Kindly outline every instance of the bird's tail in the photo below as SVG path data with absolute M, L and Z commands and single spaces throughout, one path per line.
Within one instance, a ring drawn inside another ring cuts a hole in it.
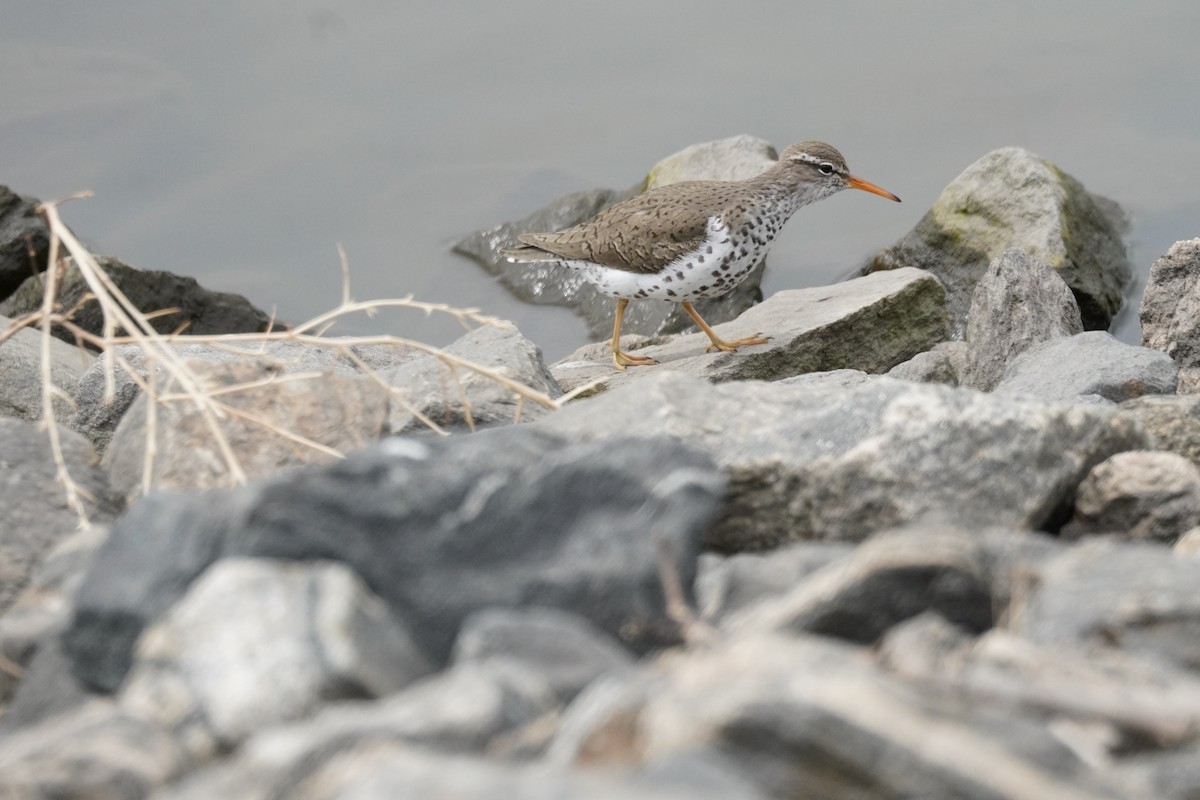
M 522 243 L 510 248 L 503 248 L 498 252 L 510 263 L 533 263 L 558 260 L 560 257 L 534 246 Z

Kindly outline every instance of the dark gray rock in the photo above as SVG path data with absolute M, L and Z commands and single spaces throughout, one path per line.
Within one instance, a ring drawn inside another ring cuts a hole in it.
M 1031 396 L 1048 401 L 1074 401 L 1092 396 L 1118 402 L 1150 394 L 1174 394 L 1179 368 L 1170 358 L 1155 350 L 1124 344 L 1104 331 L 1092 331 L 1074 336 L 1054 339 L 1030 347 L 1010 364 L 1003 379 L 996 387 L 996 393 Z
M 108 701 L 95 700 L 71 712 L 54 717 L 6 738 L 0 747 L 0 797 L 13 798 L 100 798 L 116 800 L 140 800 L 162 785 L 184 765 L 170 737 L 153 725 L 124 712 Z
M 594 339 L 606 339 L 611 335 L 615 304 L 583 279 L 580 273 L 551 264 L 509 264 L 498 251 L 514 244 L 520 233 L 562 230 L 591 218 L 605 209 L 650 187 L 688 180 L 720 179 L 744 179 L 761 173 L 775 161 L 770 145 L 754 137 L 740 136 L 729 139 L 695 145 L 662 160 L 636 188 L 627 191 L 591 190 L 562 197 L 524 219 L 475 232 L 454 245 L 454 252 L 473 258 L 517 297 L 531 303 L 571 306 L 583 316 Z M 694 324 L 676 303 L 641 301 L 630 304 L 624 318 L 623 331 L 632 334 L 655 335 L 686 330 Z M 698 301 L 694 306 L 710 325 L 731 320 L 762 298 L 760 286 L 766 261 L 755 267 L 741 284 L 725 296 Z
M 930 384 L 912 384 L 879 376 L 847 389 L 824 380 L 795 383 L 734 382 L 716 385 L 666 371 L 650 374 L 635 384 L 576 402 L 534 424 L 577 441 L 603 441 L 623 435 L 668 435 L 709 452 L 730 477 L 730 493 L 725 515 L 706 540 L 711 548 L 726 552 L 766 548 L 791 539 L 860 540 L 875 532 L 941 512 L 973 524 L 1053 530 L 1067 518 L 1075 487 L 1092 466 L 1116 452 L 1145 446 L 1133 425 L 1114 423 L 1111 407 L 1075 408 Z
M 138 310 L 147 313 L 173 308 L 179 311 L 154 318 L 151 323 L 155 330 L 168 334 L 186 325 L 185 333 L 193 335 L 257 332 L 267 330 L 269 317 L 240 295 L 204 289 L 195 279 L 157 270 L 140 270 L 113 258 L 100 256 L 96 259 L 98 264 Z M 41 278 L 26 279 L 0 306 L 0 314 L 15 316 L 39 309 L 42 297 Z M 91 290 L 72 262 L 61 280 L 59 302 L 65 308 L 71 308 Z M 95 301 L 84 305 L 72 318 L 78 326 L 95 335 L 103 333 L 103 313 Z M 55 335 L 72 344 L 75 336 L 66 330 L 55 327 Z
M 1058 272 L 1035 260 L 1022 250 L 1013 248 L 994 259 L 978 282 L 972 297 L 965 337 L 968 344 L 967 366 L 961 385 L 989 392 L 1003 379 L 1008 364 L 1034 344 L 1051 339 L 1078 334 L 1083 331 L 1079 308 L 1074 296 Z
M 804 373 L 848 368 L 880 373 L 941 341 L 945 335 L 944 293 L 938 280 L 917 270 L 898 270 L 823 287 L 779 292 L 730 322 L 715 326 L 717 334 L 729 340 L 762 333 L 773 341 L 734 352 L 706 353 L 711 342 L 704 333 L 685 334 L 636 351 L 659 361 L 657 366 L 615 371 L 608 346 L 591 345 L 551 366 L 551 372 L 566 391 L 604 378 L 605 382 L 597 391 L 640 380 L 654 372 L 675 371 L 717 382 L 737 380 L 776 380 Z
M 1142 345 L 1167 353 L 1180 367 L 1180 393 L 1200 393 L 1200 299 L 1200 242 L 1200 238 L 1175 243 L 1164 256 L 1155 261 L 1151 268 L 1139 310 L 1143 334 Z
M 1128 224 L 1116 204 L 1091 194 L 1052 163 L 1020 148 L 1008 147 L 991 152 L 974 163 L 945 188 L 935 204 L 910 233 L 872 258 L 864 267 L 862 273 L 913 266 L 933 272 L 945 285 L 954 338 L 962 338 L 975 286 L 991 262 L 1009 248 L 1019 248 L 1058 273 L 1075 294 L 1086 330 L 1106 330 L 1123 301 L 1122 291 L 1132 273 L 1120 235 Z
M 346 565 L 329 562 L 279 562 L 270 560 L 229 558 L 218 561 L 193 583 L 186 595 L 139 637 L 133 666 L 119 698 L 122 708 L 172 731 L 194 757 L 211 757 L 214 753 L 233 748 L 259 728 L 308 716 L 324 701 L 353 697 L 378 697 L 400 690 L 431 670 L 404 628 Z
M 240 414 L 226 412 L 219 425 L 234 459 L 248 478 L 262 477 L 285 467 L 326 462 L 377 440 L 385 429 L 389 400 L 388 392 L 375 381 L 364 376 L 314 373 L 301 380 L 288 380 L 272 360 L 249 359 L 221 364 L 193 361 L 187 365 L 213 388 L 246 384 L 249 388 L 223 394 L 218 398 Z M 212 433 L 210 418 L 192 401 L 184 399 L 156 407 L 153 431 L 148 427 L 149 399 L 143 395 L 126 411 L 113 435 L 103 461 L 114 491 L 129 502 L 142 494 L 148 441 L 155 447 L 150 484 L 159 489 L 181 488 L 198 489 L 230 485 L 233 478 L 219 439 Z M 180 391 L 174 379 L 161 386 L 160 394 Z M 319 445 L 321 449 L 304 443 L 303 439 Z
M 1090 769 L 1039 721 L 1011 713 L 1011 709 L 960 698 L 934 685 L 904 682 L 880 670 L 865 650 L 820 636 L 737 636 L 679 658 L 661 660 L 618 687 L 598 685 L 586 691 L 568 711 L 549 753 L 550 763 L 604 769 L 652 763 L 682 751 L 711 748 L 727 757 L 769 797 L 890 798 L 1070 798 L 1074 800 L 1119 797 L 1101 772 Z
M 48 263 L 49 249 L 49 229 L 44 219 L 36 210 L 40 201 L 34 198 L 18 195 L 7 186 L 0 185 L 0 301 L 8 297 L 31 275 L 44 271 Z
M 548 413 L 548 409 L 535 402 L 521 400 L 517 394 L 491 378 L 464 368 L 453 369 L 442 360 L 429 354 L 411 360 L 380 375 L 386 383 L 403 393 L 403 402 L 393 398 L 389 415 L 389 429 L 394 434 L 427 427 L 413 412 L 419 412 L 444 429 L 466 430 L 468 426 L 461 395 L 465 395 L 470 408 L 472 423 L 476 429 L 514 423 L 520 407 L 520 421 L 530 421 Z M 445 348 L 446 354 L 490 369 L 504 377 L 553 398 L 560 396 L 561 390 L 546 368 L 540 349 L 512 325 L 503 328 L 486 326 L 467 334 Z
M 34 423 L 43 417 L 41 334 L 38 329 L 23 329 L 0 345 L 0 374 L 5 378 L 0 384 L 0 416 L 14 416 Z M 88 351 L 68 345 L 56 338 L 50 341 L 51 379 L 54 386 L 69 396 L 80 378 L 95 360 L 95 356 Z M 71 406 L 63 399 L 55 399 L 54 414 L 57 419 L 64 420 L 71 414 Z M 0 315 L 0 335 L 4 334 L 13 321 Z
M 358 345 L 345 338 L 328 337 L 328 347 L 284 340 L 252 343 L 226 344 L 220 347 L 198 344 L 173 344 L 171 349 L 184 359 L 220 364 L 230 364 L 251 361 L 267 364 L 280 375 L 313 372 L 331 373 L 344 379 L 364 375 L 364 368 L 381 372 L 418 357 L 418 351 L 386 345 Z M 115 430 L 121 419 L 141 393 L 139 386 L 124 368 L 114 368 L 114 396 L 111 402 L 105 402 L 106 380 L 104 361 L 95 361 L 82 376 L 73 390 L 74 412 L 68 420 L 68 425 L 92 441 L 99 453 L 104 454 Z M 115 348 L 116 357 L 123 361 L 144 381 L 149 374 L 146 358 L 140 346 L 126 345 Z M 156 371 L 161 381 L 166 381 L 167 374 L 159 364 Z
M 511 664 L 524 673 L 538 676 L 544 680 L 561 702 L 566 703 L 591 682 L 603 675 L 620 673 L 633 665 L 633 656 L 615 640 L 578 615 L 546 608 L 527 608 L 515 609 L 495 608 L 479 611 L 465 619 L 454 647 L 452 662 L 456 664 L 486 664 L 496 662 Z
M 1148 395 L 1123 402 L 1118 406 L 1117 417 L 1139 426 L 1146 436 L 1148 449 L 1172 452 L 1189 459 L 1193 464 L 1200 466 L 1200 397 L 1194 395 L 1162 396 Z
M 993 623 L 993 604 L 983 545 L 968 534 L 954 529 L 932 531 L 906 530 L 882 534 L 857 547 L 851 554 L 830 563 L 802 579 L 791 591 L 726 618 L 722 627 L 731 631 L 805 631 L 862 643 L 871 643 L 896 623 L 925 612 L 934 611 L 956 624 L 975 632 L 986 630 Z
M 1116 454 L 1093 468 L 1078 489 L 1073 519 L 1061 530 L 1064 536 L 1070 538 L 1100 534 L 1114 534 L 1136 539 L 1146 539 L 1170 544 L 1190 529 L 1200 524 L 1200 469 L 1182 456 L 1168 452 L 1130 451 Z
M 145 626 L 168 608 L 207 565 L 225 555 L 337 560 L 349 564 L 389 606 L 435 663 L 447 659 L 461 619 L 484 607 L 534 605 L 574 611 L 639 650 L 677 640 L 677 626 L 666 614 L 657 566 L 661 555 L 687 588 L 692 583 L 700 539 L 716 514 L 725 484 L 710 460 L 691 448 L 660 438 L 572 445 L 527 425 L 448 439 L 392 439 L 332 465 L 300 471 L 242 490 L 192 496 L 151 495 L 131 509 L 116 525 L 94 561 L 78 595 L 76 613 L 65 639 L 77 673 L 89 684 L 112 692 L 128 670 L 133 642 Z
M 8 609 L 0 614 L 0 658 L 6 659 L 8 664 L 26 669 L 41 646 L 52 641 L 67 625 L 73 608 L 74 594 L 82 580 L 88 562 L 95 551 L 108 535 L 108 527 L 96 525 L 78 531 L 63 539 L 52 549 L 43 555 L 40 563 L 22 592 Z M 0 668 L 0 703 L 5 702 L 17 681 L 18 675 Z
M 798 585 L 809 575 L 853 552 L 853 546 L 846 542 L 798 542 L 764 553 L 740 553 L 725 557 L 709 553 L 702 557 L 696 587 L 698 609 L 705 620 L 716 620 L 751 606 L 764 599 L 784 594 Z
M 69 505 L 65 487 L 58 479 L 58 473 L 47 434 L 26 421 L 11 418 L 0 418 L 0 505 L 4 519 L 0 526 L 0 613 L 10 606 L 28 582 L 44 555 L 80 525 L 80 518 Z M 87 494 L 78 498 L 88 517 L 98 524 L 110 521 L 119 511 L 91 445 L 77 434 L 60 426 L 58 430 L 66 470 L 75 484 Z
M 1112 647 L 1147 658 L 1159 658 L 1194 671 L 1200 663 L 1200 596 L 1195 589 L 1200 583 L 1200 559 L 1180 557 L 1161 545 L 1104 538 L 1087 540 L 1042 565 L 1031 576 L 1026 594 L 1016 602 L 1008 626 L 1013 632 L 1037 643 Z

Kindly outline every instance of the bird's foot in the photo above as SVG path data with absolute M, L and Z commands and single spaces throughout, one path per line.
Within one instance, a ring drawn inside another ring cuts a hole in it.
M 649 357 L 632 355 L 616 349 L 613 353 L 613 365 L 618 370 L 624 371 L 627 366 L 646 366 L 655 365 L 659 362 Z
M 765 337 L 759 332 L 754 335 L 731 341 L 727 341 L 717 338 L 713 338 L 712 343 L 707 349 L 707 353 L 715 350 L 719 350 L 723 352 L 734 352 L 740 348 L 750 346 L 765 344 L 769 343 L 771 337 Z

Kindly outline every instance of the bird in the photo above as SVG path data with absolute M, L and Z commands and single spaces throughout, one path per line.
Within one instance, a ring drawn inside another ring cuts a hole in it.
M 677 302 L 712 342 L 707 351 L 729 352 L 770 341 L 760 333 L 728 342 L 719 337 L 695 310 L 693 301 L 730 292 L 764 258 L 785 223 L 800 208 L 847 188 L 860 189 L 900 203 L 899 197 L 850 173 L 843 155 L 831 145 L 817 141 L 799 141 L 787 147 L 773 166 L 755 177 L 737 181 L 687 181 L 656 188 L 614 205 L 588 220 L 562 231 L 519 234 L 516 246 L 500 250 L 509 263 L 551 262 L 579 272 L 602 293 L 617 300 L 611 347 L 613 368 L 654 365 L 656 360 L 620 350 L 621 327 L 626 307 L 631 300 L 651 299 Z

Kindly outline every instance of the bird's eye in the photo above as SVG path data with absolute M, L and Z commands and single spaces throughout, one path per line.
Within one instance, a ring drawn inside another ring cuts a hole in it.
M 819 165 L 818 169 L 821 173 L 825 175 L 832 175 L 835 170 L 834 166 L 828 162 L 824 162 Z

